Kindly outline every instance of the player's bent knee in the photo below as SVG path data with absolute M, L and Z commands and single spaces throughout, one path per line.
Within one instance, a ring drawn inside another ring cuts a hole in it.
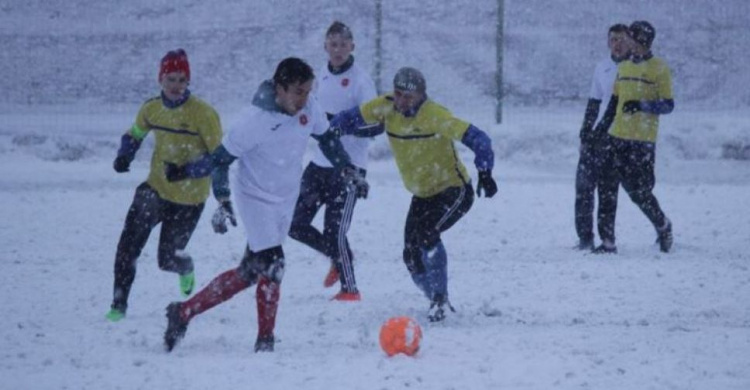
M 243 279 L 250 283 L 255 283 L 260 275 L 274 282 L 280 283 L 283 278 L 285 266 L 284 255 L 281 245 L 258 252 L 254 252 L 247 249 L 238 270 Z

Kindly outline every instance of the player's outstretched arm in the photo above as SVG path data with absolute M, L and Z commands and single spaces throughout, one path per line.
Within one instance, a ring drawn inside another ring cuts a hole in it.
M 318 142 L 320 148 L 324 155 L 336 169 L 342 169 L 348 166 L 351 166 L 351 159 L 348 153 L 344 148 L 340 140 L 340 134 L 333 126 L 324 133 L 319 135 L 315 134 L 310 135 Z
M 170 162 L 164 162 L 165 175 L 168 181 L 172 182 L 181 180 L 202 178 L 211 175 L 215 168 L 229 161 L 229 165 L 233 160 L 234 156 L 228 153 L 223 146 L 219 146 L 213 153 L 206 153 L 200 156 L 199 158 L 180 166 Z
M 330 119 L 330 128 L 342 135 L 351 135 L 364 138 L 373 137 L 382 134 L 384 131 L 384 126 L 380 123 L 368 124 L 364 119 L 358 106 L 347 110 L 342 111 Z

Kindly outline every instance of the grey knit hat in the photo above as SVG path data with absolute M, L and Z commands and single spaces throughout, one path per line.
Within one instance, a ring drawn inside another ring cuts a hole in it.
M 426 89 L 426 82 L 424 77 L 420 71 L 414 68 L 408 67 L 401 67 L 396 74 L 394 78 L 394 89 L 405 91 L 416 91 L 424 93 Z

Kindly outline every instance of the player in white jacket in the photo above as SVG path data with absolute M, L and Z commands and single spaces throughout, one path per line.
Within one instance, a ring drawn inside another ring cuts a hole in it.
M 324 287 L 330 287 L 340 280 L 342 289 L 332 298 L 341 301 L 360 301 L 360 294 L 357 287 L 352 263 L 353 257 L 346 234 L 349 228 L 357 198 L 367 197 L 367 188 L 363 186 L 360 192 L 351 191 L 340 175 L 340 170 L 335 169 L 319 147 L 303 174 L 300 193 L 295 208 L 294 217 L 289 235 L 328 257 L 331 261 L 331 267 L 324 281 Z M 336 20 L 327 30 L 324 47 L 329 56 L 327 66 L 320 70 L 313 92 L 329 118 L 342 111 L 357 106 L 376 97 L 375 85 L 368 73 L 357 64 L 353 55 L 354 45 L 352 31 L 344 24 Z M 340 140 L 361 177 L 365 177 L 368 158 L 368 146 L 372 139 L 344 135 Z M 326 206 L 322 233 L 311 224 L 322 206 Z
M 185 171 L 183 176 L 212 174 L 214 195 L 221 205 L 212 218 L 213 229 L 219 233 L 227 232 L 226 220 L 236 226 L 227 179 L 229 165 L 236 160 L 240 163 L 234 192 L 239 215 L 245 228 L 247 243 L 244 256 L 239 266 L 218 276 L 192 298 L 184 302 L 173 302 L 167 308 L 168 326 L 164 336 L 166 350 L 171 351 L 184 334 L 191 318 L 229 299 L 237 293 L 257 283 L 256 295 L 259 325 L 255 351 L 273 351 L 275 321 L 285 263 L 282 245 L 290 228 L 294 205 L 299 191 L 303 156 L 311 136 L 317 140 L 331 158 L 335 168 L 356 175 L 336 135 L 328 131 L 329 123 L 324 112 L 313 98 L 308 98 L 313 86 L 314 76 L 312 69 L 303 61 L 297 58 L 288 58 L 280 62 L 272 79 L 262 83 L 255 95 L 251 108 L 242 113 L 236 124 L 232 126 L 216 152 L 200 161 L 173 168 Z
M 618 64 L 630 57 L 630 51 L 627 42 L 627 36 L 628 26 L 621 24 L 615 24 L 608 29 L 608 46 L 610 50 L 610 56 L 597 64 L 592 81 L 590 93 L 580 134 L 581 143 L 579 160 L 576 174 L 575 225 L 579 240 L 577 248 L 583 250 L 594 250 L 593 216 L 594 206 L 594 192 L 598 191 L 599 204 L 598 215 L 598 224 L 600 237 L 603 242 L 614 242 L 614 232 L 602 223 L 607 217 L 602 215 L 609 209 L 616 209 L 617 197 L 617 191 L 604 191 L 601 172 L 606 154 L 604 143 L 607 133 L 595 131 L 595 124 L 601 121 L 605 110 L 609 104 L 618 70 Z

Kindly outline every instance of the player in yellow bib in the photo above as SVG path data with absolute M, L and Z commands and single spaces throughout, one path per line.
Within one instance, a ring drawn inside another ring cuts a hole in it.
M 659 116 L 671 113 L 674 108 L 670 71 L 663 59 L 654 57 L 651 51 L 651 45 L 655 37 L 655 29 L 649 22 L 635 21 L 629 27 L 628 33 L 632 46 L 632 58 L 619 64 L 612 97 L 604 117 L 597 127 L 599 132 L 609 130 L 607 146 L 609 150 L 602 171 L 608 194 L 600 197 L 600 215 L 610 240 L 604 239 L 601 246 L 593 250 L 598 253 L 615 253 L 614 230 L 616 210 L 616 192 L 620 182 L 633 201 L 650 220 L 657 232 L 657 241 L 662 252 L 670 252 L 673 243 L 672 224 L 665 215 L 653 193 L 655 184 L 654 165 Z
M 453 116 L 450 111 L 428 98 L 425 77 L 417 69 L 406 67 L 400 69 L 394 77 L 394 92 L 376 98 L 357 107 L 341 112 L 331 120 L 331 127 L 340 129 L 341 133 L 362 136 L 372 136 L 385 130 L 404 185 L 413 195 L 405 226 L 403 258 L 414 282 L 431 301 L 428 316 L 431 322 L 444 320 L 446 308 L 452 309 L 448 300 L 447 279 L 447 255 L 440 235 L 467 213 L 473 202 L 473 191 L 470 177 L 455 148 L 455 141 L 460 141 L 475 153 L 475 164 L 479 172 L 477 194 L 492 197 L 498 190 L 491 173 L 494 165 L 494 157 L 490 139 L 485 133 L 469 123 Z
M 162 224 L 157 257 L 160 269 L 180 274 L 180 289 L 185 296 L 191 293 L 195 282 L 192 258 L 184 251 L 200 217 L 209 193 L 210 177 L 194 178 L 179 168 L 214 151 L 221 144 L 222 132 L 219 116 L 211 106 L 191 94 L 187 87 L 190 80 L 190 69 L 186 53 L 182 49 L 166 53 L 161 62 L 158 80 L 161 87 L 161 96 L 147 100 L 139 111 L 134 125 L 122 138 L 118 155 L 114 162 L 114 169 L 119 173 L 126 172 L 142 142 L 149 133 L 153 133 L 155 141 L 149 176 L 146 181 L 137 187 L 133 201 L 126 218 L 115 256 L 113 301 L 106 317 L 111 321 L 118 321 L 125 316 L 128 305 L 128 299 L 136 271 L 136 262 L 154 226 Z

